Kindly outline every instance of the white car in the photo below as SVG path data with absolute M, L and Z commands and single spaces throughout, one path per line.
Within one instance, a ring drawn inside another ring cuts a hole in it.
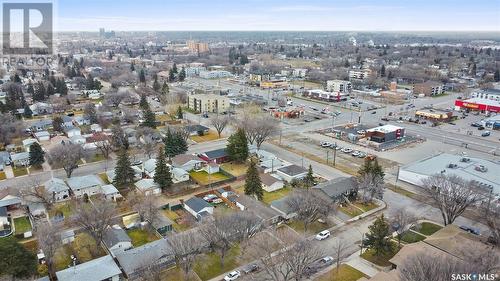
M 230 281 L 235 280 L 241 276 L 241 275 L 240 271 L 236 270 L 232 272 L 231 272 L 224 277 L 224 280 L 226 281 Z
M 322 260 L 321 258 L 319 262 L 321 263 L 328 264 L 332 264 L 334 260 L 332 256 L 326 256 L 322 258 Z
M 332 144 L 329 142 L 322 142 L 321 145 L 323 147 L 330 147 Z
M 316 235 L 315 239 L 320 241 L 325 239 L 329 237 L 330 236 L 330 232 L 329 230 L 326 230 L 322 231 Z
M 354 150 L 350 148 L 343 148 L 345 149 L 341 150 L 342 152 L 346 153 L 350 153 Z
M 351 155 L 355 157 L 359 156 L 360 152 L 358 151 L 354 151 L 354 153 L 353 151 Z

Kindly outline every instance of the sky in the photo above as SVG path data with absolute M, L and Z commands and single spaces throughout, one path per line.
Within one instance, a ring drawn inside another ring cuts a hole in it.
M 56 31 L 96 31 L 101 27 L 107 30 L 124 31 L 226 30 L 241 30 L 246 31 L 269 30 L 284 31 L 288 30 L 307 31 L 500 31 L 500 0 L 335 0 L 195 0 L 57 0 L 56 5 Z

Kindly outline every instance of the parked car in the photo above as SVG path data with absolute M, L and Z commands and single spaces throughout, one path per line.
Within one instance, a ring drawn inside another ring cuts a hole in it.
M 482 137 L 486 137 L 491 135 L 491 132 L 490 131 L 486 131 L 481 134 Z
M 321 147 L 329 147 L 333 144 L 332 143 L 324 141 L 325 142 L 321 142 Z
M 210 203 L 211 202 L 212 202 L 216 199 L 218 199 L 218 196 L 214 194 L 207 194 L 207 195 L 203 197 L 203 201 L 204 200 Z
M 339 146 L 337 146 L 336 145 L 335 150 L 341 150 L 343 148 Z
M 354 151 L 350 154 L 355 157 L 359 156 L 360 152 L 358 151 Z
M 351 153 L 353 150 L 350 148 L 343 148 L 341 151 L 345 153 Z
M 372 111 L 371 114 L 376 114 L 377 112 L 376 111 Z
M 468 226 L 464 225 L 460 225 L 462 226 L 459 226 L 459 228 L 472 234 L 476 235 L 480 235 L 480 231 L 478 229 Z
M 364 153 L 362 152 L 361 151 L 357 157 L 360 158 L 365 158 L 367 155 Z
M 325 230 L 323 231 L 322 231 L 315 236 L 315 239 L 320 241 L 326 239 L 330 236 L 330 232 L 329 230 Z
M 240 271 L 236 270 L 234 271 L 233 271 L 226 275 L 224 278 L 225 281 L 231 281 L 235 280 L 241 276 L 241 275 Z
M 480 127 L 483 125 L 479 124 L 481 123 L 475 122 L 470 125 L 473 127 Z
M 366 134 L 366 131 L 365 130 L 359 130 L 356 132 L 358 135 L 362 135 Z
M 479 128 L 478 126 L 478 130 L 484 130 L 486 128 L 484 126 L 480 126 Z
M 327 256 L 323 257 L 323 258 L 319 260 L 319 262 L 324 264 L 328 264 L 328 265 L 333 263 L 334 260 L 333 257 L 329 256 Z
M 259 270 L 261 268 L 256 264 L 251 264 L 247 266 L 242 269 L 242 271 L 246 274 L 248 274 Z

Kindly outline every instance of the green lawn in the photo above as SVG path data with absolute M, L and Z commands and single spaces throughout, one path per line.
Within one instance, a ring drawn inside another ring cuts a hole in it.
M 203 281 L 211 279 L 235 268 L 239 266 L 237 259 L 240 253 L 240 249 L 239 246 L 235 246 L 226 254 L 224 262 L 224 267 L 221 267 L 220 261 L 220 257 L 217 253 L 212 253 L 204 254 L 198 257 L 194 265 L 193 269 L 197 274 Z
M 338 208 L 338 210 L 351 217 L 355 217 L 362 214 L 363 213 L 361 210 L 350 204 L 343 204 L 342 208 L 340 205 Z
M 222 163 L 220 167 L 225 171 L 236 177 L 241 176 L 246 174 L 248 167 L 249 166 L 245 163 L 236 163 L 230 162 L 232 163 Z
M 182 219 L 178 214 L 173 211 L 169 210 L 163 210 L 163 214 L 173 222 L 173 227 L 176 232 L 180 232 L 185 231 L 191 228 L 191 226 L 185 223 L 182 223 L 181 220 Z
M 96 241 L 87 233 L 81 233 L 75 236 L 75 240 L 71 243 L 64 245 L 57 249 L 56 253 L 54 256 L 57 271 L 58 270 L 66 269 L 71 263 L 71 255 L 75 255 L 77 259 L 78 263 L 82 263 L 104 256 L 106 253 L 102 247 L 97 245 Z
M 316 278 L 315 281 L 355 281 L 363 277 L 367 277 L 366 275 L 352 267 L 346 264 L 341 264 L 339 267 L 338 274 L 337 272 L 337 268 L 335 268 L 331 270 Z
M 390 266 L 391 264 L 389 261 L 399 250 L 396 243 L 393 243 L 393 248 L 392 252 L 388 253 L 378 256 L 375 255 L 375 251 L 371 249 L 367 249 L 361 256 L 363 258 L 377 265 L 382 266 Z
M 270 205 L 272 201 L 280 199 L 284 197 L 290 193 L 292 189 L 289 187 L 285 187 L 276 191 L 270 192 L 268 192 L 264 191 L 263 198 L 263 200 L 262 201 L 267 204 Z
M 107 176 L 105 172 L 101 173 L 98 174 L 98 175 L 104 183 L 109 184 L 110 184 L 110 183 Z
M 423 222 L 417 227 L 413 227 L 412 230 L 416 231 L 424 235 L 428 236 L 433 234 L 442 228 L 442 227 L 436 224 L 428 222 Z
M 62 202 L 64 203 L 56 203 L 49 211 L 49 216 L 50 218 L 54 217 L 57 213 L 61 213 L 63 214 L 65 219 L 67 219 L 71 216 L 72 212 L 70 203 L 66 202 Z
M 310 234 L 314 234 L 330 228 L 335 225 L 331 224 L 323 223 L 316 221 L 315 222 L 308 225 L 307 233 Z M 294 220 L 290 222 L 289 221 L 288 225 L 295 230 L 300 233 L 305 233 L 304 224 L 302 221 Z
M 359 202 L 352 202 L 352 204 L 361 209 L 365 212 L 367 212 L 378 207 L 378 205 L 376 203 L 372 202 L 363 203 Z
M 19 168 L 13 168 L 13 173 L 15 177 L 23 176 L 28 174 L 28 172 L 27 168 L 21 167 L 17 167 Z
M 4 171 L 0 171 L 0 180 L 2 180 L 6 179 L 6 175 Z
M 425 239 L 426 237 L 422 235 L 417 233 L 410 230 L 404 232 L 401 238 L 401 241 L 408 243 L 413 243 L 421 241 Z
M 158 239 L 154 234 L 146 230 L 140 229 L 141 228 L 137 228 L 129 230 L 126 231 L 128 235 L 131 239 L 132 240 L 132 244 L 134 247 L 138 247 Z
M 31 223 L 28 217 L 17 217 L 19 218 L 14 218 L 15 233 L 18 234 L 22 234 L 26 232 L 31 231 L 32 229 Z
M 224 180 L 228 179 L 230 178 L 220 172 L 214 173 L 210 175 L 207 172 L 203 171 L 191 171 L 189 174 L 194 181 L 202 185 L 206 185 L 218 182 Z
M 208 130 L 210 131 L 202 136 L 195 135 L 190 137 L 191 139 L 192 140 L 198 143 L 210 141 L 217 140 L 219 137 L 216 131 Z

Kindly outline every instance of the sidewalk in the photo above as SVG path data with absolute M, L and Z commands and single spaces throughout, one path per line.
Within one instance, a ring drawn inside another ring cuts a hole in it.
M 345 263 L 346 264 L 358 270 L 366 275 L 370 277 L 372 277 L 377 274 L 380 271 L 374 267 L 370 265 L 370 263 L 366 261 L 362 258 L 360 256 L 360 252 L 359 250 L 356 252 L 348 257 Z

